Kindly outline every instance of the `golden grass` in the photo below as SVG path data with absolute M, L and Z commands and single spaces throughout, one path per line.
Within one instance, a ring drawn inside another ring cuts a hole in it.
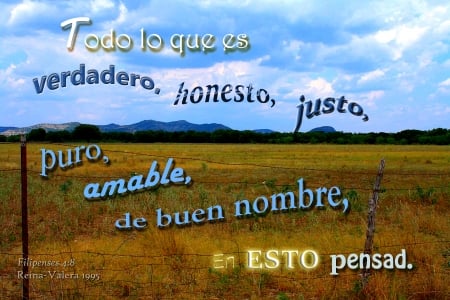
M 83 165 L 63 171 L 57 168 L 46 181 L 40 177 L 40 149 L 65 150 L 77 145 L 28 144 L 30 257 L 35 260 L 75 261 L 75 265 L 49 269 L 80 274 L 98 274 L 101 278 L 97 282 L 80 279 L 31 279 L 31 292 L 34 298 L 85 299 L 175 299 L 350 299 L 445 299 L 449 297 L 450 253 L 449 186 L 450 146 L 314 145 L 227 145 L 205 144 L 100 144 L 104 154 L 109 157 L 111 164 L 84 161 Z M 377 214 L 374 252 L 395 254 L 406 248 L 409 262 L 413 263 L 414 270 L 373 271 L 365 290 L 360 287 L 359 271 L 344 270 L 334 277 L 330 275 L 330 254 L 362 253 L 364 246 L 368 203 L 381 157 L 387 161 Z M 351 202 L 352 209 L 348 215 L 333 209 L 288 212 L 241 219 L 234 217 L 234 201 L 243 199 L 254 200 L 257 196 L 296 190 L 296 180 L 303 178 L 308 189 L 338 186 Z M 20 171 L 0 171 L 0 193 L 4 200 L 0 210 L 0 246 L 1 298 L 13 297 L 21 292 L 21 282 L 16 273 L 22 269 L 17 263 L 21 253 Z M 157 159 L 161 170 L 170 156 L 194 180 L 192 186 L 172 186 L 93 202 L 83 199 L 83 189 L 87 183 L 106 181 L 119 178 L 129 179 L 133 174 L 146 174 L 152 161 Z M 283 267 L 276 271 L 246 269 L 246 251 L 250 249 L 313 249 L 320 254 L 321 261 L 317 269 L 309 272 L 299 268 L 288 270 Z M 166 214 L 193 210 L 221 204 L 225 212 L 225 221 L 176 228 L 159 229 L 155 227 L 156 209 L 161 208 Z M 20 169 L 19 144 L 0 144 L 0 170 Z M 150 225 L 142 231 L 117 231 L 113 223 L 127 211 L 135 217 L 145 217 Z M 226 257 L 234 257 L 235 269 L 213 269 L 213 255 L 221 253 Z M 36 267 L 33 272 L 47 272 L 49 267 Z

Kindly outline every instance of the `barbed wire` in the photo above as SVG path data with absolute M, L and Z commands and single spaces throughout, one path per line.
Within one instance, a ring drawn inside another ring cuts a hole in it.
M 112 252 L 100 252 L 88 250 L 79 250 L 77 251 L 60 251 L 56 253 L 30 253 L 30 255 L 39 256 L 50 256 L 48 257 L 58 256 L 78 254 L 85 254 L 103 256 L 112 256 L 116 258 L 124 257 L 125 258 L 158 258 L 166 257 L 183 256 L 210 257 L 214 256 L 210 254 L 192 253 L 178 253 L 162 255 L 152 255 L 144 254 L 140 255 L 136 254 L 120 254 Z M 398 244 L 376 245 L 376 247 L 381 248 L 385 248 L 408 247 L 421 245 L 432 244 L 450 244 L 450 240 L 436 240 L 438 241 L 433 241 L 415 242 Z M 1 251 L 0 255 L 11 256 L 16 256 L 23 254 L 20 252 L 9 252 Z M 247 251 L 232 251 L 230 252 L 220 252 L 225 255 L 237 254 L 243 254 Z M 360 250 L 359 248 L 354 248 L 346 252 L 339 252 L 345 254 L 355 253 L 353 252 Z M 322 253 L 319 255 L 332 255 L 336 253 Z
M 244 166 L 251 167 L 266 168 L 286 170 L 294 170 L 320 172 L 335 172 L 339 173 L 351 171 L 352 174 L 359 175 L 372 175 L 376 174 L 376 170 L 372 171 L 360 171 L 341 169 L 336 170 L 330 169 L 311 168 L 305 167 L 301 168 L 297 167 L 279 166 L 268 165 L 252 163 L 235 163 L 231 162 L 215 161 L 210 159 L 193 157 L 177 156 L 172 155 L 169 157 L 179 160 L 186 160 L 197 161 L 228 166 Z M 163 158 L 166 159 L 170 156 L 130 151 L 118 150 L 106 149 L 108 152 L 119 153 L 129 155 Z M 450 172 L 441 172 L 437 173 L 433 172 L 425 172 L 421 173 L 415 172 L 397 172 L 393 175 L 410 176 L 450 176 Z M 70 147 L 75 147 L 75 145 L 68 144 L 52 143 L 51 145 Z M 391 170 L 387 169 L 384 173 L 386 174 L 390 174 Z M 39 173 L 39 171 L 31 170 L 32 172 Z M 18 170 L 16 168 L 10 170 Z M 355 161 L 348 161 L 353 163 Z M 101 150 L 105 151 L 105 149 Z
M 57 294 L 64 294 L 81 293 L 85 297 L 99 298 L 106 295 L 117 296 L 117 291 L 111 290 L 118 287 L 131 285 L 133 289 L 139 290 L 139 297 L 153 297 L 164 300 L 164 295 L 160 295 L 154 291 L 147 291 L 158 285 L 163 289 L 168 287 L 168 283 L 163 280 L 154 280 L 148 281 L 126 280 L 122 279 L 104 280 L 97 284 L 90 283 L 81 287 L 55 287 L 51 289 L 42 289 L 38 287 L 33 287 L 32 292 L 33 297 L 41 297 L 45 298 Z M 115 273 L 132 272 L 135 268 L 144 267 L 164 267 L 171 266 L 170 260 L 165 263 L 164 259 L 176 258 L 212 258 L 212 254 L 192 253 L 180 253 L 159 255 L 137 254 L 123 254 L 111 252 L 80 251 L 61 251 L 57 253 L 29 253 L 30 257 L 54 257 L 68 255 L 72 256 L 83 255 L 108 257 L 116 263 L 118 259 L 132 259 L 133 263 L 126 267 L 118 267 L 110 268 L 90 266 L 86 271 L 95 272 L 106 272 Z M 223 162 L 200 158 L 179 156 L 171 157 L 180 160 L 190 160 L 233 167 L 240 166 L 256 168 L 266 168 L 290 171 L 294 170 L 299 171 L 323 172 L 354 175 L 359 176 L 363 175 L 374 176 L 377 172 L 359 171 L 345 168 L 337 169 L 328 169 L 300 167 L 276 166 L 252 163 L 239 163 Z M 450 172 L 407 172 L 395 170 L 387 170 L 384 175 L 388 183 L 390 176 L 414 176 L 422 179 L 431 176 L 440 176 L 449 178 Z M 199 184 L 230 184 L 271 186 L 281 188 L 292 185 L 292 183 L 286 184 L 273 182 L 269 183 L 262 181 L 219 181 L 211 180 L 209 181 L 194 181 Z M 176 295 L 187 295 L 191 297 L 198 296 L 198 292 L 205 292 L 200 288 L 196 289 L 194 282 L 177 282 L 171 284 L 177 289 Z M 338 279 L 328 274 L 316 275 L 302 275 L 301 280 L 341 280 L 345 278 L 356 279 L 360 277 L 357 272 L 340 274 Z M 207 271 L 205 276 L 196 275 L 193 281 L 214 281 L 214 276 L 221 276 L 210 272 L 212 266 L 192 266 L 182 265 L 186 271 Z M 450 244 L 450 240 L 431 241 L 386 245 L 375 245 L 376 249 L 404 248 L 430 244 Z M 78 175 L 53 173 L 52 176 L 64 178 L 87 179 L 108 179 L 112 176 Z M 162 158 L 167 159 L 167 156 L 153 154 L 107 149 L 102 149 L 111 152 L 129 155 Z M 298 276 L 285 274 L 271 273 L 269 277 L 273 280 L 282 280 L 294 283 L 298 280 Z M 15 294 L 19 289 L 12 289 L 2 284 L 0 288 L 0 297 L 5 298 L 14 298 L 18 296 L 9 296 L 8 293 Z M 417 189 L 417 184 L 413 187 L 384 187 L 382 191 L 407 191 Z M 372 186 L 365 183 L 364 187 L 341 187 L 346 190 L 360 190 L 369 191 L 373 190 Z M 22 256 L 22 253 L 2 251 L 0 255 L 4 257 L 15 257 Z M 20 172 L 21 168 L 7 168 L 0 169 L 0 173 Z M 28 176 L 34 178 L 40 176 L 40 171 L 28 169 Z M 9 279 L 14 278 L 14 273 L 6 274 L 4 269 L 0 273 L 0 278 Z M 222 252 L 223 255 L 244 255 L 246 251 L 232 251 L 230 252 Z M 450 271 L 443 270 L 435 270 L 434 274 L 440 274 L 444 276 L 450 276 Z M 421 188 L 434 189 L 448 189 L 450 186 L 429 186 Z M 425 276 L 429 275 L 428 270 L 414 270 L 414 274 L 419 274 Z M 362 249 L 354 248 L 353 250 L 339 251 L 339 254 L 349 254 Z M 426 292 L 437 295 L 443 295 L 446 291 L 432 290 Z M 164 260 L 162 262 L 139 262 L 140 259 L 152 260 Z M 303 291 L 307 295 L 314 295 L 315 291 Z M 336 253 L 319 253 L 320 256 L 332 255 Z M 52 144 L 54 145 L 73 146 L 62 144 Z M 95 292 L 101 287 L 102 292 Z M 85 268 L 77 268 L 79 272 Z M 167 300 L 173 297 L 167 296 Z M 109 291 L 104 287 L 108 287 Z
M 303 295 L 313 295 L 320 291 L 312 289 L 306 290 L 297 286 L 299 281 L 305 282 L 318 280 L 338 283 L 347 282 L 354 283 L 361 278 L 359 270 L 345 272 L 336 276 L 331 276 L 327 273 L 316 275 L 312 272 L 292 273 L 287 272 L 283 274 L 279 272 L 256 271 L 241 273 L 234 270 L 243 270 L 241 266 L 226 270 L 211 272 L 211 267 L 202 268 L 185 266 L 177 273 L 189 274 L 189 278 L 185 282 L 178 280 L 174 274 L 173 282 L 157 276 L 151 276 L 146 280 L 104 278 L 96 282 L 82 282 L 85 284 L 71 283 L 63 284 L 64 279 L 54 279 L 50 280 L 59 283 L 51 288 L 43 288 L 36 285 L 31 285 L 31 294 L 33 298 L 40 297 L 48 297 L 55 294 L 68 296 L 75 294 L 79 296 L 100 298 L 106 296 L 131 296 L 131 290 L 135 296 L 146 297 L 154 297 L 158 295 L 157 299 L 171 299 L 175 296 L 187 295 L 198 297 L 199 293 L 208 294 L 223 293 L 225 288 L 221 280 L 228 278 L 226 282 L 230 287 L 239 284 L 240 278 L 260 276 L 261 283 L 257 286 L 261 294 L 267 294 L 271 292 L 268 282 L 283 282 L 285 291 L 298 294 L 300 288 Z M 450 273 L 446 271 L 434 270 L 431 275 L 429 269 L 414 269 L 412 275 L 417 276 L 439 276 L 448 277 Z M 3 286 L 0 293 L 3 298 L 16 299 L 20 286 L 14 288 Z M 94 272 L 101 271 L 105 273 L 125 272 L 129 269 L 112 269 L 108 268 L 96 269 L 90 268 L 88 272 Z M 444 295 L 448 293 L 444 290 L 437 290 L 421 291 L 422 293 Z M 150 275 L 153 275 L 152 267 L 161 265 L 148 263 L 142 265 L 150 268 Z M 16 277 L 16 274 L 2 276 L 7 279 Z M 200 274 L 191 272 L 200 270 L 208 271 Z M 210 287 L 216 283 L 220 283 L 214 290 Z M 76 269 L 77 274 L 84 271 L 84 269 Z M 333 288 L 327 291 L 322 288 L 322 292 L 331 292 Z M 294 286 L 285 287 L 288 282 Z M 198 283 L 210 283 L 205 286 Z M 234 276 L 234 281 L 229 277 Z
M 235 184 L 241 185 L 260 186 L 283 188 L 291 186 L 296 184 L 291 182 L 285 183 L 266 182 L 265 178 L 260 181 L 229 181 L 213 180 L 215 181 L 194 180 L 195 184 L 218 185 L 222 185 L 226 184 L 230 185 Z M 430 185 L 423 185 L 423 180 L 418 180 L 419 183 L 414 184 L 408 187 L 409 186 L 397 187 L 399 186 L 391 187 L 386 184 L 383 185 L 382 192 L 395 191 L 408 191 L 415 190 L 418 188 L 439 190 L 450 189 L 450 184 L 442 186 Z M 53 173 L 49 177 L 42 180 L 47 180 L 55 177 L 58 178 L 64 178 L 85 180 L 100 179 L 105 179 L 110 180 L 116 178 L 130 177 L 130 173 L 125 176 L 117 175 L 112 176 L 98 175 L 79 175 L 69 174 Z M 342 189 L 349 190 L 372 191 L 373 189 L 370 184 L 366 184 L 363 186 L 341 186 Z M 409 175 L 422 178 L 432 176 L 446 176 L 450 174 L 442 173 L 436 174 L 438 173 L 429 174 L 431 173 L 410 173 Z M 27 169 L 28 177 L 42 178 L 39 171 Z M 404 173 L 391 173 L 389 174 L 384 174 L 384 179 L 385 183 L 391 181 L 389 175 L 400 176 L 408 176 Z M 22 169 L 12 168 L 10 169 L 0 169 L 0 173 L 14 172 L 18 172 L 17 176 Z M 359 175 L 362 173 L 353 173 L 345 172 L 350 175 Z M 324 170 L 318 169 L 310 169 L 320 172 L 324 172 Z M 324 184 L 322 181 L 317 184 Z M 310 182 L 309 182 L 309 184 L 315 184 Z M 137 174 L 134 171 L 133 174 Z

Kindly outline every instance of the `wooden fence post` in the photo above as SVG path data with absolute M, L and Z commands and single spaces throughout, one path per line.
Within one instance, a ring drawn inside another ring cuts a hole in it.
M 369 255 L 372 253 L 373 245 L 373 241 L 375 230 L 375 220 L 376 210 L 378 203 L 378 195 L 385 165 L 385 161 L 383 158 L 380 163 L 376 179 L 373 190 L 372 196 L 369 200 L 368 215 L 368 220 L 364 253 Z M 370 273 L 369 269 L 364 268 L 362 275 L 362 287 L 364 288 L 367 284 Z

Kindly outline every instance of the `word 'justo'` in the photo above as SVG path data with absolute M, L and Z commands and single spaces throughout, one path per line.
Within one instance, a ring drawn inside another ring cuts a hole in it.
M 299 100 L 301 104 L 297 106 L 298 110 L 298 114 L 297 123 L 294 132 L 298 132 L 301 126 L 303 118 L 303 113 L 309 120 L 315 116 L 319 116 L 321 113 L 326 114 L 332 113 L 336 110 L 340 113 L 347 113 L 345 106 L 348 102 L 347 108 L 349 112 L 353 115 L 358 116 L 363 116 L 362 121 L 368 121 L 368 116 L 364 112 L 362 106 L 355 102 L 350 102 L 343 96 L 337 99 L 329 97 L 324 99 L 323 102 L 320 98 L 316 99 L 314 103 L 310 100 L 305 102 L 305 98 L 302 94 Z

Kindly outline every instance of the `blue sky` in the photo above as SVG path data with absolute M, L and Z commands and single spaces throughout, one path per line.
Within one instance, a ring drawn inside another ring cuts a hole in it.
M 27 126 L 39 123 L 60 123 L 74 121 L 100 125 L 112 123 L 129 124 L 148 119 L 163 121 L 187 120 L 194 123 L 221 123 L 235 129 L 269 129 L 287 132 L 295 129 L 300 95 L 305 95 L 306 100 L 346 97 L 349 101 L 358 103 L 369 117 L 367 122 L 349 113 L 334 112 L 303 120 L 300 132 L 319 126 L 328 125 L 345 132 L 394 132 L 406 129 L 426 130 L 439 127 L 450 128 L 450 4 L 443 1 L 247 1 L 114 1 L 110 0 L 74 1 L 25 1 L 3 1 L 0 5 L 0 38 L 0 83 L 1 107 L 0 126 Z M 122 71 L 152 78 L 160 94 L 142 88 L 119 85 L 72 85 L 36 94 L 33 78 L 79 69 L 81 63 L 88 69 L 104 70 L 115 64 L 116 73 Z M 181 82 L 190 91 L 196 87 L 210 84 L 254 86 L 254 98 L 258 89 L 264 88 L 276 102 L 274 107 L 256 102 L 228 102 L 173 105 Z M 170 38 L 175 34 L 214 34 L 216 49 L 210 52 L 187 51 L 183 57 L 170 47 Z M 119 35 L 124 33 L 134 40 L 133 47 L 127 52 L 98 50 L 94 52 L 85 47 L 84 40 L 90 33 L 101 37 L 112 29 Z M 60 22 L 77 17 L 89 17 L 93 24 L 80 27 L 73 52 L 65 48 L 70 31 L 61 29 Z M 246 51 L 223 52 L 222 37 L 229 33 L 247 35 L 250 46 Z M 165 41 L 161 52 L 140 51 L 140 31 L 142 27 L 148 35 L 157 34 Z

